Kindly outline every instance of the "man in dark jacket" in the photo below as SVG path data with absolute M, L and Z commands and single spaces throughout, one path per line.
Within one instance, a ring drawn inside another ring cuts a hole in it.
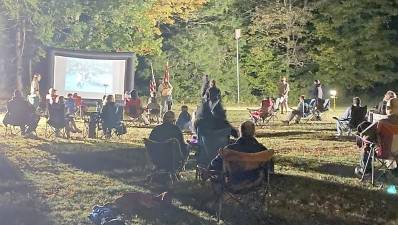
M 30 103 L 23 99 L 21 92 L 15 89 L 12 99 L 7 103 L 7 112 L 3 120 L 3 124 L 7 126 L 8 125 L 19 126 L 21 130 L 21 135 L 27 135 L 36 130 L 40 118 L 37 114 L 36 116 L 34 107 Z
M 268 151 L 266 147 L 258 142 L 254 136 L 255 134 L 255 124 L 251 121 L 246 121 L 241 124 L 240 129 L 241 133 L 241 137 L 233 144 L 231 144 L 225 147 L 227 149 L 233 150 L 246 153 L 254 153 L 262 151 Z M 212 170 L 221 171 L 223 166 L 223 161 L 221 156 L 217 155 L 210 164 L 209 169 Z M 253 173 L 249 170 L 248 172 L 242 173 L 240 177 L 243 179 L 251 179 L 256 177 L 257 173 Z M 274 162 L 270 161 L 269 165 L 273 171 L 273 163 Z M 271 157 L 274 151 L 269 151 Z
M 101 111 L 100 116 L 102 122 L 102 126 L 103 132 L 106 138 L 110 138 L 112 133 L 112 129 L 116 129 L 117 133 L 119 134 L 123 134 L 122 128 L 123 126 L 121 122 L 121 108 L 117 107 L 114 101 L 113 95 L 109 95 L 107 96 L 106 97 L 106 101 Z
M 184 141 L 182 132 L 181 131 L 175 124 L 176 119 L 175 118 L 175 113 L 171 111 L 168 111 L 164 114 L 163 119 L 163 124 L 156 126 L 151 132 L 149 138 L 151 140 L 159 142 L 163 142 L 173 138 L 177 139 L 179 141 L 181 152 L 185 159 L 188 155 L 188 153 L 187 146 Z

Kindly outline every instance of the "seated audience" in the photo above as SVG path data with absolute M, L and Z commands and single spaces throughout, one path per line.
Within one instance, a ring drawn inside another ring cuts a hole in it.
M 12 99 L 8 101 L 7 106 L 7 112 L 3 120 L 3 124 L 6 126 L 10 125 L 15 126 L 19 126 L 21 131 L 21 135 L 29 135 L 36 130 L 40 117 L 35 114 L 35 110 L 33 106 L 23 98 L 21 92 L 15 89 Z
M 386 112 L 388 117 L 386 119 L 382 119 L 377 122 L 371 124 L 367 121 L 359 125 L 358 130 L 362 139 L 375 143 L 378 145 L 384 144 L 386 143 L 380 143 L 381 139 L 377 129 L 381 123 L 385 123 L 394 125 L 398 125 L 398 98 L 391 98 L 386 104 Z M 358 142 L 358 145 L 361 149 L 361 156 L 360 165 L 355 168 L 355 173 L 360 176 L 364 173 L 370 173 L 372 164 L 371 159 L 368 163 L 367 169 L 365 167 L 369 154 L 370 148 L 369 144 L 363 144 L 362 142 Z M 396 163 L 395 163 L 389 168 L 396 167 Z M 397 158 L 398 156 L 396 156 L 396 160 Z
M 73 118 L 67 114 L 67 111 L 65 105 L 64 97 L 63 96 L 59 96 L 55 99 L 57 100 L 51 104 L 49 104 L 49 115 L 48 124 L 54 128 L 55 128 L 55 132 L 56 136 L 60 136 L 60 130 L 64 128 L 65 128 L 65 131 L 67 138 L 70 138 L 70 132 L 74 133 L 79 132 L 81 132 L 77 127 L 75 122 Z
M 397 97 L 396 93 L 390 90 L 388 91 L 387 91 L 383 99 L 377 106 L 375 112 L 378 114 L 386 115 L 386 105 L 389 100 L 393 98 L 397 98 Z
M 268 97 L 264 99 L 263 99 L 261 103 L 261 108 L 257 110 L 251 112 L 252 117 L 257 121 L 262 118 L 265 118 L 272 115 L 272 111 L 274 106 L 274 104 L 272 100 L 272 98 Z
M 125 132 L 124 127 L 121 122 L 120 111 L 120 110 L 116 105 L 114 101 L 113 95 L 107 95 L 104 104 L 101 110 L 100 116 L 102 123 L 102 127 L 104 135 L 106 138 L 110 138 L 112 133 L 112 130 L 115 129 L 118 134 L 124 134 Z
M 304 95 L 301 95 L 299 98 L 299 102 L 296 109 L 293 110 L 290 114 L 287 120 L 286 120 L 282 122 L 289 124 L 296 116 L 295 123 L 299 123 L 300 119 L 304 116 L 306 112 L 308 107 L 304 101 Z
M 345 110 L 345 111 L 339 118 L 340 121 L 337 121 L 336 123 L 336 127 L 337 131 L 336 136 L 340 136 L 342 131 L 342 125 L 348 126 L 348 125 L 350 122 L 351 116 L 352 118 L 351 112 L 352 114 L 352 108 L 355 107 L 361 107 L 361 101 L 359 97 L 354 97 L 353 100 L 353 104 Z
M 269 151 L 269 158 L 271 160 L 269 164 L 271 172 L 273 172 L 273 162 L 271 159 L 273 155 L 273 151 L 266 150 L 268 149 L 265 146 L 258 142 L 254 136 L 255 134 L 255 124 L 251 121 L 246 121 L 241 124 L 240 129 L 241 136 L 239 138 L 236 142 L 225 147 L 224 149 L 227 149 L 247 153 L 254 153 L 262 151 Z M 211 162 L 209 168 L 210 170 L 221 171 L 223 167 L 223 162 L 222 157 L 219 153 Z M 253 180 L 256 178 L 259 171 L 258 170 L 254 171 L 250 171 L 237 175 L 238 182 L 241 180 Z
M 75 106 L 80 115 L 80 116 L 85 115 L 83 114 L 87 112 L 87 107 L 84 103 L 81 96 L 80 96 L 76 93 L 74 93 L 72 99 L 73 97 L 74 103 L 75 101 Z
M 193 130 L 192 125 L 192 118 L 189 112 L 188 111 L 188 106 L 184 105 L 181 108 L 181 112 L 177 120 L 176 125 L 183 131 L 191 131 Z
M 131 96 L 131 98 L 126 100 L 125 106 L 125 110 L 128 116 L 132 118 L 137 119 L 143 120 L 145 124 L 149 124 L 149 122 L 148 120 L 143 113 L 144 113 L 145 110 L 144 109 L 142 106 L 140 98 L 139 98 L 137 93 L 136 90 L 132 90 L 130 94 Z
M 175 124 L 175 113 L 171 111 L 167 111 L 164 115 L 163 118 L 163 122 L 162 124 L 155 127 L 151 132 L 149 138 L 151 140 L 159 142 L 163 142 L 168 140 L 172 138 L 176 138 L 179 142 L 181 151 L 184 157 L 184 159 L 187 159 L 189 153 L 187 149 L 187 145 L 185 143 L 182 132 L 181 131 Z
M 73 95 L 70 93 L 67 94 L 67 100 L 66 98 L 65 103 L 66 113 L 71 116 L 72 116 L 77 112 L 77 108 L 75 104 L 75 100 L 73 99 Z
M 160 105 L 157 101 L 156 96 L 156 92 L 152 92 L 150 98 L 148 100 L 147 108 L 149 116 L 158 116 L 160 113 Z

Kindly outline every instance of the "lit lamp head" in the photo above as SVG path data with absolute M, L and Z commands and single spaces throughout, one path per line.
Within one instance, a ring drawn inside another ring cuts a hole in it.
M 335 90 L 331 90 L 330 92 L 331 98 L 336 98 L 337 95 L 337 91 Z

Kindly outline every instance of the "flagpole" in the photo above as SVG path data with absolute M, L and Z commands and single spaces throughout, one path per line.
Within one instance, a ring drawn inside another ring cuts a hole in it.
M 153 79 L 154 77 L 154 72 L 152 62 L 150 63 L 151 69 L 151 73 Z

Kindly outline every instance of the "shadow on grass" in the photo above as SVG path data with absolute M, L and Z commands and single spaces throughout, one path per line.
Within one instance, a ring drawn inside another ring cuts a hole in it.
M 314 133 L 315 132 L 303 131 L 284 131 L 280 132 L 269 132 L 271 133 L 260 132 L 256 133 L 256 137 L 260 138 L 267 137 L 284 137 L 297 135 L 310 134 Z
M 335 175 L 336 176 L 342 177 L 353 178 L 355 177 L 354 172 L 355 166 L 353 165 L 346 165 L 342 163 L 340 164 L 333 163 L 327 162 L 322 163 L 317 160 L 304 159 L 300 158 L 290 157 L 279 157 L 277 163 L 284 166 L 293 167 L 305 172 L 307 171 L 311 171 L 323 174 Z
M 224 224 L 277 224 L 281 225 L 296 224 L 377 224 L 381 221 L 385 222 L 397 218 L 396 212 L 398 208 L 395 204 L 397 198 L 382 193 L 348 185 L 298 176 L 281 175 L 272 177 L 272 194 L 269 215 L 259 221 L 248 208 L 229 203 L 225 205 L 223 212 Z M 143 149 L 117 149 L 108 151 L 97 151 L 85 152 L 79 151 L 53 152 L 60 160 L 80 169 L 109 176 L 124 183 L 138 185 L 155 193 L 171 190 L 173 198 L 182 203 L 182 207 L 173 207 L 159 211 L 140 210 L 136 212 L 138 218 L 142 218 L 146 223 L 159 224 L 214 224 L 205 214 L 215 215 L 214 207 L 209 206 L 214 197 L 208 185 L 202 186 L 191 179 L 177 183 L 170 187 L 153 184 L 147 184 L 137 181 L 147 174 L 148 170 L 144 169 L 147 163 Z M 309 170 L 346 177 L 352 177 L 352 168 L 348 166 L 342 166 L 334 164 L 312 165 L 285 159 L 281 163 L 285 164 L 289 163 L 295 167 L 305 167 Z M 385 207 L 387 210 L 378 210 Z
M 48 225 L 53 224 L 49 218 L 50 210 L 37 199 L 35 190 L 30 185 L 27 181 L 23 179 L 23 175 L 19 172 L 11 162 L 2 155 L 0 155 L 0 224 L 9 225 L 19 225 L 23 224 L 36 225 Z

